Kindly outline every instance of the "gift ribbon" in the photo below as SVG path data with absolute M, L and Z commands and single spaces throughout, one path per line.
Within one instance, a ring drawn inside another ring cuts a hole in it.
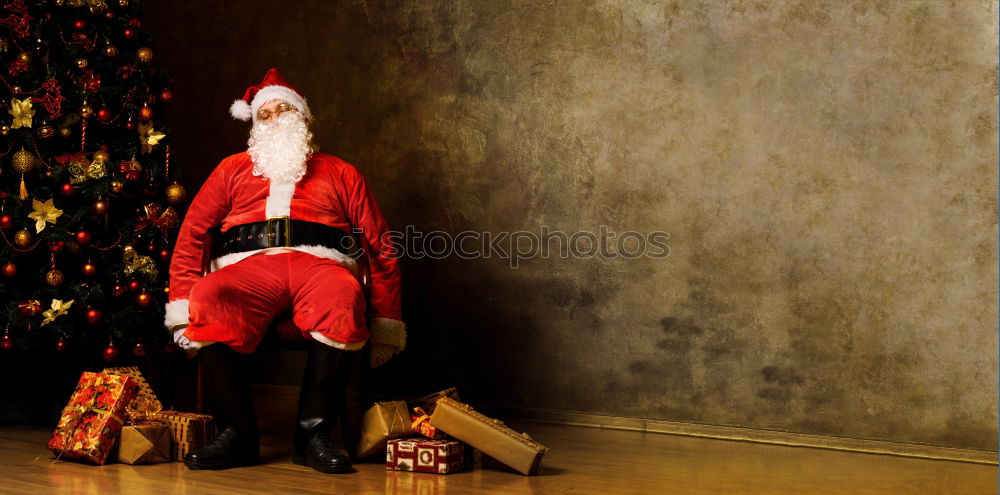
M 63 413 L 73 411 L 77 411 L 80 413 L 77 417 L 74 425 L 67 436 L 63 447 L 54 461 L 58 461 L 68 448 L 86 413 L 93 412 L 106 415 L 117 420 L 121 424 L 125 424 L 121 417 L 115 414 L 110 410 L 102 409 L 91 406 L 71 406 L 63 409 Z
M 157 423 L 161 422 L 155 417 L 162 411 L 162 404 L 146 395 L 141 395 L 135 399 L 132 403 L 126 406 L 126 414 L 130 423 L 136 425 L 146 423 Z
M 419 416 L 413 420 L 411 427 L 412 429 L 417 430 L 419 425 L 424 422 L 430 420 L 430 415 L 425 412 L 422 408 L 417 407 L 412 410 Z

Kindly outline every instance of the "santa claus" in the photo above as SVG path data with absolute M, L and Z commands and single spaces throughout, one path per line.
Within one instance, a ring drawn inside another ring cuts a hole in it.
M 184 462 L 190 469 L 222 469 L 259 463 L 259 436 L 248 384 L 239 371 L 240 356 L 254 351 L 273 318 L 290 310 L 295 327 L 310 344 L 299 400 L 293 461 L 323 472 L 350 472 L 350 458 L 331 444 L 329 433 L 340 416 L 351 366 L 357 352 L 370 343 L 372 366 L 380 366 L 405 347 L 405 329 L 400 316 L 400 279 L 385 221 L 362 175 L 351 165 L 335 157 L 315 151 L 309 127 L 311 116 L 307 101 L 272 68 L 260 84 L 252 86 L 229 109 L 236 119 L 253 121 L 247 151 L 227 157 L 215 168 L 191 203 L 179 233 L 170 268 L 170 289 L 165 321 L 178 345 L 198 353 L 204 376 L 206 401 L 221 433 L 205 447 L 186 455 Z M 371 268 L 356 266 L 356 235 L 363 238 Z M 366 296 L 357 276 L 361 270 L 370 273 Z

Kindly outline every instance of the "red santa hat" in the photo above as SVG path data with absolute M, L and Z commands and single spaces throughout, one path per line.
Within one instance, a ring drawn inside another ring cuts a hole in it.
M 247 88 L 242 99 L 236 99 L 230 108 L 231 115 L 238 120 L 249 121 L 261 106 L 275 99 L 282 100 L 292 105 L 308 119 L 313 118 L 305 99 L 298 90 L 291 86 L 275 68 L 270 68 L 264 76 L 260 84 L 254 85 Z

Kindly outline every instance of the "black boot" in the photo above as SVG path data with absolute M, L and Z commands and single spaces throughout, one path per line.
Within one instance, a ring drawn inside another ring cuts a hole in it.
M 310 346 L 300 394 L 295 435 L 293 441 L 293 460 L 296 464 L 305 465 L 324 473 L 341 473 L 353 471 L 349 456 L 334 447 L 330 439 L 330 433 L 339 418 L 346 410 L 346 390 L 355 353 L 335 348 L 314 340 Z
M 227 345 L 217 343 L 201 348 L 198 353 L 201 364 L 207 406 L 219 430 L 218 436 L 202 449 L 188 453 L 184 458 L 185 465 L 191 469 L 226 469 L 259 464 L 259 434 L 249 386 L 241 366 L 242 356 Z

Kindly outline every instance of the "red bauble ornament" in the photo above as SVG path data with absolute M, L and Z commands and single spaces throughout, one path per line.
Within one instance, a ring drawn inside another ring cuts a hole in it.
M 102 108 L 97 111 L 97 118 L 102 122 L 107 122 L 111 120 L 112 116 L 111 111 L 106 108 Z
M 55 347 L 56 351 L 59 352 L 63 352 L 66 350 L 67 346 L 65 342 L 62 338 L 60 338 Z
M 173 96 L 172 91 L 168 89 L 164 89 L 160 94 L 159 97 L 162 102 L 169 102 L 172 100 Z
M 50 252 L 55 253 L 60 252 L 65 246 L 65 242 L 62 240 L 54 240 L 52 241 L 48 241 L 48 248 Z
M 126 292 L 126 288 L 120 284 L 116 284 L 112 289 L 112 293 L 113 297 L 119 298 L 123 296 Z
M 0 217 L 0 228 L 9 229 L 13 227 L 14 223 L 13 216 L 5 214 Z
M 146 352 L 146 351 L 145 347 L 143 343 L 139 342 L 134 346 L 132 351 L 134 355 L 140 357 L 145 356 Z
M 75 239 L 78 244 L 82 245 L 86 245 L 90 243 L 92 239 L 92 235 L 88 231 L 84 230 L 79 230 L 75 235 Z
M 128 289 L 133 292 L 137 291 L 140 289 L 141 285 L 137 280 L 131 280 L 128 284 Z
M 82 30 L 86 28 L 88 23 L 84 20 L 76 20 L 74 23 L 74 28 L 78 30 Z
M 153 118 L 153 112 L 152 108 L 147 105 L 145 105 L 139 109 L 139 114 L 140 120 L 144 121 L 148 121 Z
M 126 39 L 131 40 L 135 38 L 136 32 L 134 29 L 129 27 L 124 29 L 123 34 Z
M 98 324 L 101 320 L 103 315 L 101 311 L 97 309 L 91 308 L 86 311 L 86 321 L 88 324 L 93 326 Z
M 143 291 L 136 296 L 136 301 L 139 306 L 144 307 L 148 307 L 152 301 L 152 297 L 150 293 Z
M 130 131 L 132 131 L 136 130 L 136 125 L 134 121 L 130 118 L 129 119 L 126 123 L 126 129 Z
M 113 362 L 117 360 L 119 356 L 119 352 L 114 344 L 110 344 L 102 351 L 102 358 L 107 362 Z
M 59 191 L 61 195 L 65 196 L 69 196 L 73 195 L 75 191 L 71 183 L 64 183 L 60 185 Z
M 17 267 L 13 262 L 9 262 L 3 266 L 3 274 L 8 278 L 13 278 L 17 273 Z
M 165 262 L 169 261 L 171 254 L 170 250 L 166 249 L 162 249 L 159 254 L 159 256 L 160 260 Z
M 92 277 L 92 276 L 96 275 L 96 267 L 92 263 L 88 262 L 82 266 L 81 270 L 84 275 L 88 277 Z
M 11 350 L 14 346 L 14 340 L 10 336 L 10 335 L 5 333 L 1 339 L 0 337 L 0 346 L 5 350 Z

